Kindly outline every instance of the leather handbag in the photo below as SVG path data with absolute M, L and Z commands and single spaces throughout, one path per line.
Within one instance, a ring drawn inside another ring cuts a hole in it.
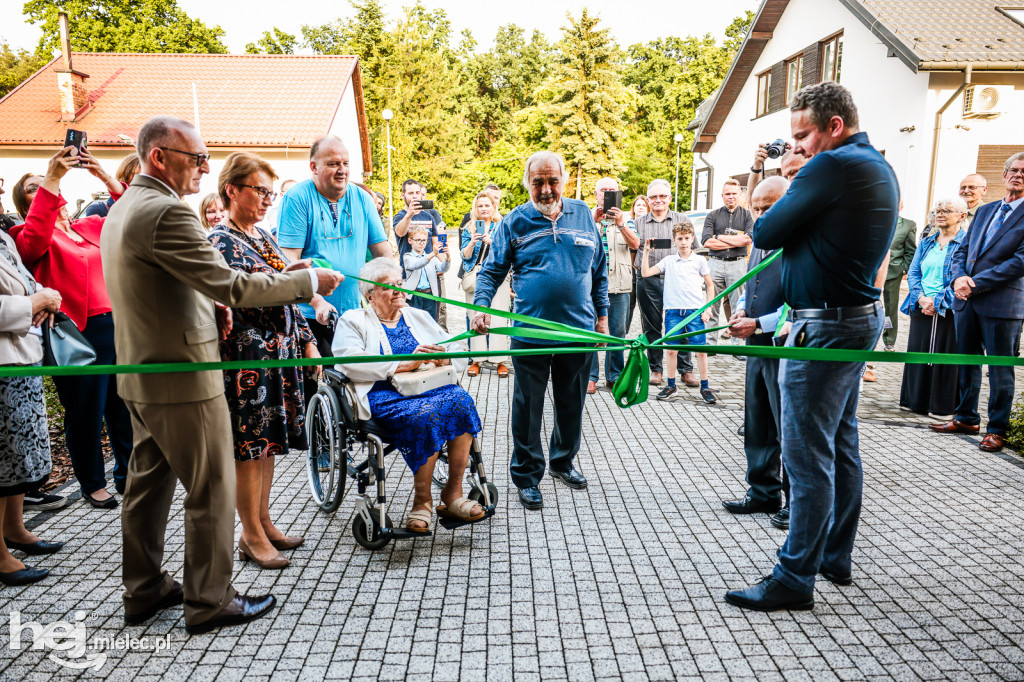
M 397 392 L 406 397 L 417 396 L 442 386 L 458 384 L 458 377 L 451 364 L 442 366 L 434 366 L 396 374 L 391 377 L 391 382 Z
M 78 329 L 76 324 L 63 312 L 57 312 L 54 317 L 54 323 L 52 327 L 44 322 L 42 326 L 42 339 L 44 355 L 43 364 L 47 366 L 84 366 L 94 363 L 97 357 L 95 350 Z
M 477 276 L 481 269 L 489 247 L 485 244 L 481 244 L 481 249 L 476 262 L 472 268 L 461 277 L 460 284 L 461 290 L 471 294 L 475 292 L 475 284 Z

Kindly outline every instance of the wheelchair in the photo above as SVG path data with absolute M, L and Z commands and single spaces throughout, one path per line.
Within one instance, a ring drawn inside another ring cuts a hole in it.
M 356 410 L 345 389 L 349 381 L 340 372 L 324 367 L 318 392 L 311 398 L 306 415 L 306 424 L 309 446 L 307 457 L 307 472 L 311 493 L 318 506 L 327 513 L 334 513 L 339 507 L 346 491 L 346 479 L 354 481 L 357 493 L 356 510 L 351 529 L 357 543 L 368 550 L 381 549 L 391 542 L 432 536 L 432 532 L 415 532 L 395 527 L 386 510 L 387 497 L 385 490 L 386 473 L 385 458 L 396 451 L 396 447 L 388 442 L 388 434 L 372 419 L 363 421 L 356 419 Z M 494 515 L 498 498 L 497 486 L 487 480 L 478 436 L 474 436 L 466 475 L 472 485 L 467 497 L 484 507 L 486 519 Z M 442 449 L 434 475 L 434 483 L 442 486 L 447 479 L 447 455 Z M 470 522 L 441 518 L 437 522 L 447 529 L 455 529 Z

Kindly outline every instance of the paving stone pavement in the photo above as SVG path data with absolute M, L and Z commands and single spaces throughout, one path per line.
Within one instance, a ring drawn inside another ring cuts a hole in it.
M 580 466 L 590 480 L 589 490 L 575 491 L 545 478 L 543 511 L 527 511 L 518 504 L 508 478 L 511 382 L 487 372 L 464 382 L 483 416 L 488 469 L 501 494 L 495 518 L 484 523 L 369 552 L 356 545 L 350 533 L 353 507 L 351 492 L 334 515 L 321 513 L 310 500 L 301 453 L 278 459 L 271 511 L 283 531 L 308 538 L 284 571 L 265 571 L 238 562 L 234 585 L 242 592 L 275 594 L 281 603 L 269 617 L 209 634 L 187 637 L 180 607 L 167 610 L 141 628 L 124 628 L 120 600 L 120 525 L 118 515 L 81 504 L 32 520 L 42 538 L 66 541 L 62 552 L 30 562 L 51 569 L 51 577 L 38 585 L 0 588 L 0 680 L 92 679 L 135 680 L 555 680 L 627 679 L 632 680 L 1024 680 L 1024 458 L 1011 451 L 998 456 L 978 451 L 975 438 L 939 436 L 922 427 L 930 420 L 895 410 L 901 365 L 880 365 L 878 382 L 864 387 L 861 411 L 861 447 L 865 472 L 864 509 L 854 558 L 855 584 L 843 589 L 821 581 L 812 612 L 763 614 L 742 611 L 723 602 L 725 590 L 750 583 L 769 572 L 785 533 L 771 528 L 766 515 L 736 518 L 721 509 L 721 501 L 743 494 L 744 459 L 740 435 L 743 362 L 723 356 L 711 359 L 712 383 L 721 389 L 721 403 L 706 407 L 691 388 L 673 402 L 654 401 L 622 411 L 604 389 L 587 401 Z M 10 647 L 8 621 L 13 610 L 25 621 L 71 621 L 82 610 L 87 636 L 170 638 L 163 651 L 109 650 L 99 670 L 69 670 L 30 646 L 27 632 L 18 651 Z M 184 555 L 180 487 L 167 534 L 166 567 L 179 578 Z M 392 462 L 390 515 L 398 521 L 411 504 L 411 475 L 399 459 Z

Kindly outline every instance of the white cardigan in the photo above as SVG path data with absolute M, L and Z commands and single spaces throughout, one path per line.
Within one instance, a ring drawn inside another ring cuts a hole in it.
M 372 310 L 357 309 L 346 311 L 339 319 L 332 344 L 332 351 L 336 357 L 371 355 L 381 355 L 381 332 Z M 334 368 L 353 382 L 354 400 L 358 419 L 365 420 L 372 417 L 367 396 L 376 381 L 390 379 L 398 367 L 399 361 L 372 362 L 339 364 Z M 401 309 L 400 313 L 418 343 L 438 345 L 449 336 L 427 312 L 407 306 Z M 469 364 L 465 358 L 452 358 L 451 362 L 457 373 L 461 374 Z M 465 347 L 458 343 L 443 345 L 448 352 L 465 351 Z

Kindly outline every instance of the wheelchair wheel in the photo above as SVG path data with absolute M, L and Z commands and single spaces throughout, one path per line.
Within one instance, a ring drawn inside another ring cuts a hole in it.
M 382 537 L 377 513 L 371 513 L 372 524 L 372 528 L 368 528 L 366 523 L 362 515 L 357 513 L 352 524 L 352 534 L 358 544 L 369 550 L 376 550 L 384 547 L 391 541 L 391 537 Z M 389 528 L 393 526 L 392 520 L 389 515 L 385 514 L 386 523 Z
M 449 476 L 448 460 L 446 450 L 446 445 L 440 451 L 437 459 L 432 477 L 434 484 L 442 488 L 447 484 Z
M 498 497 L 498 491 L 495 485 L 488 481 L 486 484 L 491 505 L 497 505 Z M 483 504 L 483 496 L 481 492 L 478 488 L 474 488 L 469 493 L 467 497 L 474 502 Z
M 338 421 L 341 416 L 337 398 L 332 389 L 322 386 L 311 400 L 307 413 L 307 432 L 309 447 L 307 458 L 307 470 L 310 489 L 315 502 L 325 511 L 331 513 L 337 510 L 343 497 L 347 473 L 347 459 L 344 455 L 345 444 L 339 441 Z

